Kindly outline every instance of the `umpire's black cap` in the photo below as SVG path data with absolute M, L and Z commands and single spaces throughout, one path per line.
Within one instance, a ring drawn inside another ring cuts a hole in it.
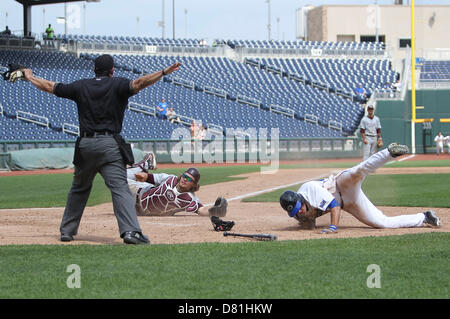
M 107 71 L 111 71 L 114 66 L 114 61 L 112 56 L 108 54 L 105 54 L 101 55 L 94 60 L 95 68 L 95 73 L 97 73 Z

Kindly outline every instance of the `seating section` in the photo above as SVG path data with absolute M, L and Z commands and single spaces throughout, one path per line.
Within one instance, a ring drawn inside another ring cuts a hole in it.
M 433 82 L 450 81 L 450 61 L 436 60 L 438 61 L 429 60 L 425 60 L 422 64 L 420 74 L 420 81 L 427 82 Z
M 90 35 L 81 35 L 71 34 L 65 35 L 60 35 L 56 37 L 65 41 L 76 41 L 97 44 L 112 44 L 135 45 L 142 45 L 165 46 L 175 46 L 194 47 L 198 47 L 202 46 L 202 40 L 194 39 L 180 39 L 162 38 L 150 37 L 128 36 L 112 36 Z
M 230 100 L 243 96 L 260 101 L 267 110 L 271 105 L 275 105 L 291 109 L 295 111 L 299 119 L 312 118 L 316 117 L 321 124 L 328 125 L 330 121 L 340 122 L 347 133 L 355 131 L 363 112 L 360 105 L 349 100 L 279 76 L 227 58 L 215 57 L 183 57 L 161 56 L 140 56 L 118 55 L 114 57 L 119 65 L 127 65 L 138 70 L 142 70 L 147 73 L 161 69 L 177 61 L 182 62 L 182 67 L 171 78 L 175 80 L 191 81 L 193 86 L 204 88 L 212 88 L 224 91 Z M 279 117 L 281 115 L 271 115 L 265 114 L 265 116 Z M 169 101 L 173 97 L 165 96 Z M 148 69 L 150 65 L 154 70 Z M 90 56 L 91 60 L 96 56 Z
M 180 70 L 149 88 L 130 98 L 130 102 L 155 107 L 163 97 L 176 110 L 177 114 L 200 121 L 207 126 L 222 128 L 225 134 L 233 135 L 233 130 L 238 129 L 250 133 L 253 129 L 266 128 L 270 136 L 271 129 L 278 128 L 280 137 L 341 137 L 354 134 L 364 113 L 360 104 L 332 92 L 341 91 L 352 91 L 355 85 L 361 82 L 370 90 L 381 87 L 387 81 L 394 81 L 395 73 L 388 61 L 380 59 L 345 59 L 307 58 L 300 59 L 266 58 L 257 60 L 269 66 L 273 66 L 293 74 L 300 74 L 311 82 L 322 83 L 336 90 L 326 90 L 300 82 L 279 74 L 225 57 L 142 55 L 117 55 L 115 57 L 115 75 L 133 79 L 143 74 L 157 71 L 177 61 L 183 62 Z M 0 85 L 1 92 L 0 101 L 5 115 L 0 117 L 0 140 L 73 140 L 76 136 L 61 129 L 67 124 L 74 126 L 78 125 L 76 104 L 70 100 L 58 98 L 35 88 L 29 83 L 20 81 L 14 84 L 2 81 Z M 69 83 L 78 79 L 93 77 L 93 59 L 99 54 L 83 54 L 79 57 L 59 52 L 0 50 L 0 66 L 5 66 L 12 61 L 31 67 L 36 75 L 57 82 Z M 163 139 L 180 138 L 172 136 L 176 128 L 187 128 L 188 124 L 173 123 L 145 114 L 127 110 L 123 130 L 124 137 L 130 139 Z M 381 45 L 291 41 L 222 41 L 218 43 L 226 43 L 232 47 L 243 46 L 250 48 L 279 48 L 302 47 L 325 49 L 352 48 L 356 50 L 383 50 Z M 66 40 L 87 41 L 103 44 L 110 43 L 180 46 L 202 46 L 201 40 L 128 37 L 87 36 L 67 35 Z M 48 127 L 16 119 L 17 112 L 25 112 L 45 117 L 49 123 Z M 285 114 L 276 111 L 281 109 Z
M 363 52 L 374 51 L 384 52 L 385 46 L 382 42 L 377 43 L 371 42 L 337 42 L 315 41 L 299 41 L 257 40 L 234 40 L 214 39 L 211 43 L 207 43 L 202 39 L 178 39 L 151 37 L 129 36 L 112 36 L 96 35 L 58 34 L 57 38 L 67 41 L 76 41 L 95 44 L 113 44 L 134 45 L 174 46 L 195 47 L 201 47 L 207 45 L 213 46 L 218 45 L 227 45 L 232 48 L 241 47 L 252 49 L 318 49 L 337 52 L 341 51 L 359 51 Z
M 239 47 L 251 48 L 268 49 L 316 49 L 342 51 L 346 50 L 349 51 L 384 51 L 385 47 L 383 42 L 376 43 L 372 42 L 338 42 L 316 41 L 298 41 L 256 40 L 229 40 L 225 42 L 232 48 Z
M 264 58 L 258 60 L 269 66 L 275 66 L 285 71 L 303 76 L 310 81 L 323 84 L 336 90 L 352 93 L 358 84 L 362 84 L 369 96 L 376 89 L 386 88 L 386 83 L 392 84 L 396 82 L 397 72 L 393 70 L 390 61 L 383 59 L 345 59 L 315 58 L 293 59 L 284 59 Z

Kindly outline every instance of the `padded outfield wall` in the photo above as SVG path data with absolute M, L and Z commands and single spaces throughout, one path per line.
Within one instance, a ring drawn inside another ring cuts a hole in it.
M 435 152 L 435 147 L 434 138 L 440 130 L 444 136 L 450 135 L 450 123 L 441 122 L 442 119 L 450 119 L 450 90 L 416 90 L 416 119 L 433 119 L 430 129 L 424 130 L 424 124 L 420 123 L 415 123 L 415 135 L 416 153 Z M 377 101 L 376 115 L 380 117 L 382 128 L 382 134 L 385 145 L 394 141 L 397 141 L 411 146 L 411 119 L 412 115 L 411 106 L 411 91 L 408 91 L 404 101 Z

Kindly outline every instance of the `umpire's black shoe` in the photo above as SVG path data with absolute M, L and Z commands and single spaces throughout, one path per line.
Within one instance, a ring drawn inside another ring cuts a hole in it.
M 134 231 L 127 231 L 129 232 L 125 232 L 121 237 L 123 238 L 124 243 L 129 244 L 149 244 L 150 242 L 150 240 L 144 235 L 140 232 Z
M 73 236 L 66 234 L 61 234 L 60 240 L 63 242 L 69 242 L 73 240 Z

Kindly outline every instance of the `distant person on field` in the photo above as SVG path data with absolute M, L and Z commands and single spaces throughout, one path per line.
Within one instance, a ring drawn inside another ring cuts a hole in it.
M 444 138 L 444 139 L 446 143 L 448 150 L 449 155 L 450 153 L 450 135 L 449 135 Z
M 360 127 L 360 131 L 363 143 L 363 160 L 369 159 L 368 158 L 377 152 L 378 143 L 382 143 L 381 130 L 381 126 L 380 121 L 378 117 L 374 115 L 374 106 L 370 104 L 367 108 L 367 115 L 361 120 Z
M 445 139 L 441 132 L 440 131 L 436 137 L 435 136 L 436 148 L 436 154 L 439 155 L 441 154 L 439 153 L 444 153 L 444 139 Z

